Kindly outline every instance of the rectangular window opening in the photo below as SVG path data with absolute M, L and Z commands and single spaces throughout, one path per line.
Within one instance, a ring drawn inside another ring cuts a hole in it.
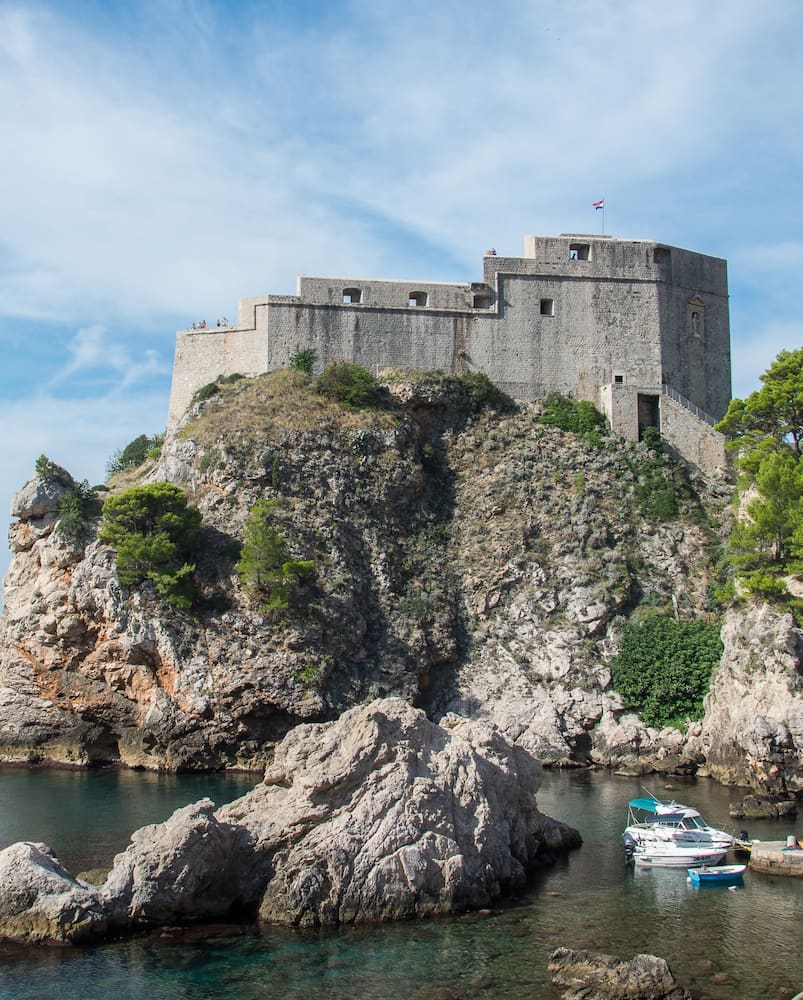
M 543 316 L 555 316 L 554 305 L 554 300 L 545 298 L 540 300 L 540 314 Z
M 571 260 L 584 261 L 588 261 L 590 258 L 590 245 L 585 243 L 571 243 L 569 249 L 569 257 Z

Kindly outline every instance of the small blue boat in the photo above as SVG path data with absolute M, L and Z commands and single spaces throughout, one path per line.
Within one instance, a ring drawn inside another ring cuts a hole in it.
M 723 865 L 721 866 L 706 866 L 688 869 L 688 880 L 693 886 L 712 885 L 734 885 L 743 883 L 743 875 L 746 869 L 746 865 Z

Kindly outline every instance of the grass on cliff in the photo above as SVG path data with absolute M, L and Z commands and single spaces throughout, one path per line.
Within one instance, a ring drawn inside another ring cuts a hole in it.
M 399 412 L 392 407 L 349 411 L 317 392 L 315 378 L 296 370 L 282 370 L 224 386 L 198 417 L 188 422 L 178 434 L 184 438 L 193 438 L 199 446 L 211 446 L 222 438 L 244 438 L 256 443 L 283 432 L 300 432 L 323 429 L 326 425 L 334 429 L 388 429 L 399 425 Z

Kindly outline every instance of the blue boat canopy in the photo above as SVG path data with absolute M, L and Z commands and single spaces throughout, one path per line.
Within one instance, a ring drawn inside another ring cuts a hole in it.
M 654 798 L 637 798 L 629 801 L 629 807 L 651 812 L 657 812 L 657 807 L 671 804 Z

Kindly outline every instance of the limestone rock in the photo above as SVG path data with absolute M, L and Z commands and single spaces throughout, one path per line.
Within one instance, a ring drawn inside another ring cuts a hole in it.
M 42 518 L 58 511 L 59 502 L 64 493 L 74 484 L 74 480 L 66 470 L 55 467 L 57 474 L 45 477 L 37 475 L 28 481 L 13 497 L 11 507 L 11 515 L 23 521 L 30 521 Z
M 177 921 L 213 919 L 225 916 L 238 900 L 238 888 L 242 872 L 251 866 L 252 857 L 241 831 L 218 821 L 214 814 L 214 803 L 207 799 L 178 810 L 164 823 L 143 827 L 135 832 L 126 851 L 115 858 L 112 868 L 100 892 L 114 926 L 132 927 Z
M 729 610 L 722 633 L 724 652 L 720 666 L 715 670 L 706 702 L 705 717 L 697 743 L 711 774 L 723 783 L 749 786 L 762 795 L 791 798 L 803 791 L 803 635 L 795 626 L 791 616 L 782 614 L 765 605 Z
M 562 995 L 563 1000 L 692 1000 L 691 995 L 678 984 L 665 960 L 651 955 L 641 954 L 628 961 L 615 956 L 583 950 L 559 948 L 550 955 L 548 968 L 554 985 L 566 988 Z
M 219 812 L 220 819 L 246 827 L 255 843 L 258 857 L 269 860 L 272 873 L 260 905 L 260 918 L 266 921 L 308 926 L 452 913 L 487 904 L 506 890 L 523 884 L 525 873 L 543 851 L 562 851 L 581 843 L 577 832 L 538 813 L 535 796 L 542 777 L 538 763 L 486 725 L 448 717 L 440 727 L 398 699 L 387 699 L 348 711 L 335 724 L 299 726 L 281 742 L 263 784 Z
M 731 802 L 729 808 L 729 816 L 741 819 L 747 818 L 778 819 L 783 818 L 794 819 L 797 814 L 797 801 L 790 799 L 776 800 L 762 796 L 748 795 L 737 802 Z
M 486 904 L 524 881 L 526 871 L 543 857 L 580 845 L 578 832 L 538 812 L 535 797 L 542 775 L 539 763 L 487 725 L 449 717 L 438 727 L 400 699 L 385 699 L 351 710 L 331 724 L 297 726 L 277 747 L 274 762 L 260 787 L 216 812 L 208 799 L 176 811 L 166 822 L 137 830 L 128 849 L 117 857 L 102 887 L 72 878 L 44 845 L 16 844 L 0 853 L 0 937 L 23 941 L 77 941 L 144 926 L 222 918 L 234 912 L 258 913 L 264 921 L 304 926 L 456 913 Z
M 107 914 L 96 892 L 90 885 L 70 876 L 46 845 L 22 842 L 14 844 L 0 852 L 0 938 L 32 943 L 77 943 L 102 937 L 106 932 L 108 924 Z

